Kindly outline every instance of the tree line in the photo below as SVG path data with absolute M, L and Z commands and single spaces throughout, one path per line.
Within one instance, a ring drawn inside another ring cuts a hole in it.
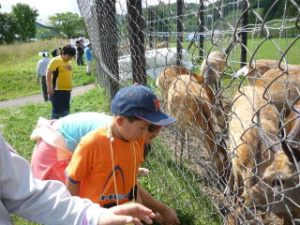
M 37 10 L 30 7 L 28 4 L 18 3 L 12 6 L 11 13 L 1 13 L 1 3 L 0 6 L 0 44 L 9 44 L 13 43 L 17 41 L 29 41 L 33 38 L 35 38 L 37 32 L 36 25 L 37 18 L 39 14 Z M 55 35 L 57 35 L 69 38 L 75 36 L 81 36 L 86 34 L 86 31 L 83 18 L 77 13 L 68 12 L 64 13 L 57 13 L 49 17 L 49 29 L 53 29 Z

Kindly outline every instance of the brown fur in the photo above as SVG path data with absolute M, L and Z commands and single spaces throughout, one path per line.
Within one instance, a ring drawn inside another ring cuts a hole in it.
M 195 78 L 189 75 L 182 75 L 172 81 L 168 91 L 167 97 L 167 105 L 168 109 L 173 116 L 177 118 L 179 126 L 185 130 L 191 130 L 192 127 L 197 128 L 196 130 L 200 129 L 200 135 L 202 138 L 202 142 L 205 147 L 210 155 L 212 155 L 218 171 L 220 176 L 223 173 L 224 167 L 226 164 L 227 158 L 225 150 L 219 146 L 216 146 L 215 141 L 215 135 L 219 130 L 218 121 L 212 108 L 213 101 L 212 103 L 213 96 L 208 96 L 211 94 L 207 92 L 204 84 L 199 84 Z
M 219 82 L 224 71 L 226 65 L 225 54 L 221 52 L 217 51 L 210 52 L 206 59 L 204 59 L 201 65 L 201 74 L 203 75 L 204 79 L 204 83 L 210 86 L 211 87 L 215 87 L 217 91 L 219 87 Z
M 260 126 L 264 132 L 268 134 L 264 138 L 269 137 L 276 142 L 276 136 L 279 132 L 279 118 L 277 110 L 262 97 L 264 91 L 264 87 L 260 86 L 251 87 L 247 86 L 242 91 L 245 95 L 237 95 L 236 100 L 233 105 L 233 118 L 230 122 L 230 133 L 233 139 L 231 143 L 237 143 L 230 148 L 235 157 L 232 160 L 232 171 L 234 176 L 235 190 L 241 187 L 243 195 L 241 195 L 244 200 L 244 206 L 252 208 L 267 210 L 267 206 L 272 206 L 272 212 L 282 219 L 285 224 L 291 224 L 291 218 L 286 208 L 288 208 L 294 218 L 300 218 L 300 210 L 293 202 L 300 205 L 300 198 L 299 191 L 300 191 L 298 174 L 296 169 L 297 161 L 297 154 L 299 154 L 299 145 L 292 145 L 294 152 L 290 154 L 296 157 L 289 157 L 290 149 L 284 148 L 279 139 L 277 148 L 270 149 L 259 135 L 258 128 L 252 128 L 251 115 L 261 108 L 260 113 Z M 298 101 L 284 121 L 287 138 L 294 143 L 299 141 L 300 128 L 299 113 L 296 109 L 300 109 L 300 101 Z M 250 105 L 254 106 L 252 110 Z M 275 192 L 276 188 L 279 192 Z
M 238 75 L 242 75 L 247 76 L 247 78 L 250 84 L 253 84 L 255 80 L 261 78 L 265 73 L 271 69 L 276 69 L 289 70 L 300 69 L 300 65 L 296 65 L 286 64 L 283 62 L 279 65 L 279 61 L 278 60 L 258 59 L 260 60 L 256 60 L 252 65 L 247 65 L 241 68 L 237 73 Z
M 166 67 L 164 70 L 156 79 L 156 86 L 161 88 L 163 90 L 168 90 L 171 83 L 173 79 L 177 78 L 177 76 L 185 74 L 190 74 L 189 70 L 182 66 L 172 65 L 174 66 Z
M 172 82 L 176 78 L 181 75 L 189 75 L 200 84 L 204 84 L 204 79 L 201 75 L 196 73 L 192 73 L 187 69 L 183 66 L 173 65 L 174 66 L 166 67 L 164 70 L 156 79 L 156 86 L 161 88 L 162 94 L 163 99 L 167 99 L 167 93 Z M 214 96 L 213 92 L 209 86 L 205 85 L 203 86 L 206 91 L 207 91 L 211 102 L 214 102 Z
M 266 102 L 262 97 L 264 89 L 260 87 L 247 86 L 241 90 L 242 94 L 236 94 L 232 108 L 233 114 L 229 126 L 229 131 L 231 139 L 230 141 L 231 145 L 230 150 L 233 156 L 232 161 L 232 171 L 234 182 L 233 189 L 236 191 L 246 192 L 249 187 L 255 182 L 255 178 L 253 174 L 253 170 L 257 166 L 255 162 L 256 158 L 259 157 L 259 159 L 264 158 L 268 159 L 270 155 L 266 154 L 267 145 L 260 140 L 259 129 L 263 129 L 264 132 L 268 134 L 267 136 L 274 139 L 277 133 L 277 128 L 279 121 L 277 109 Z M 259 110 L 259 117 L 255 115 Z M 256 128 L 259 124 L 260 128 Z
M 275 105 L 280 112 L 284 107 L 286 108 L 290 106 L 296 99 L 299 95 L 300 85 L 300 70 L 290 70 L 286 72 L 282 71 L 279 69 L 270 69 L 258 80 L 255 81 L 254 85 L 264 87 L 266 92 L 269 96 L 267 100 Z

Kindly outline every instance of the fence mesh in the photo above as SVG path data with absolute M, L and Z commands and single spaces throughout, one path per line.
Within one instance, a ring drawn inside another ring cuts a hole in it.
M 97 74 L 100 83 L 113 96 L 119 88 L 136 82 L 150 86 L 160 96 L 163 109 L 177 118 L 176 125 L 166 128 L 155 142 L 147 158 L 147 166 L 153 169 L 148 178 L 142 178 L 141 182 L 157 197 L 177 210 L 182 224 L 300 224 L 299 166 L 300 154 L 300 121 L 299 117 L 300 109 L 299 93 L 300 81 L 300 0 L 277 0 L 273 1 L 233 0 L 198 1 L 194 0 L 78 0 L 78 4 L 86 25 L 94 55 L 97 60 Z

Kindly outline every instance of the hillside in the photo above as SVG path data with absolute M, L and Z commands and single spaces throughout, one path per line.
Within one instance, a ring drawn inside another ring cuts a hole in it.
M 59 34 L 57 30 L 55 30 L 55 28 L 42 24 L 38 22 L 34 23 L 36 24 L 36 34 L 35 38 L 38 39 L 47 39 L 52 38 L 58 36 L 58 34 Z

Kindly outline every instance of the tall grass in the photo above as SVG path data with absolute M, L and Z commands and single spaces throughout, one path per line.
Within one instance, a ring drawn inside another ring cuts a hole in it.
M 54 49 L 62 46 L 68 44 L 68 40 L 64 39 L 55 39 L 57 38 L 49 40 L 44 40 L 33 42 L 23 43 L 19 43 L 8 45 L 0 45 L 0 63 L 1 61 L 0 67 L 2 70 L 1 66 L 6 66 L 22 64 L 33 56 L 37 56 L 38 59 L 38 52 L 45 50 L 50 52 Z

